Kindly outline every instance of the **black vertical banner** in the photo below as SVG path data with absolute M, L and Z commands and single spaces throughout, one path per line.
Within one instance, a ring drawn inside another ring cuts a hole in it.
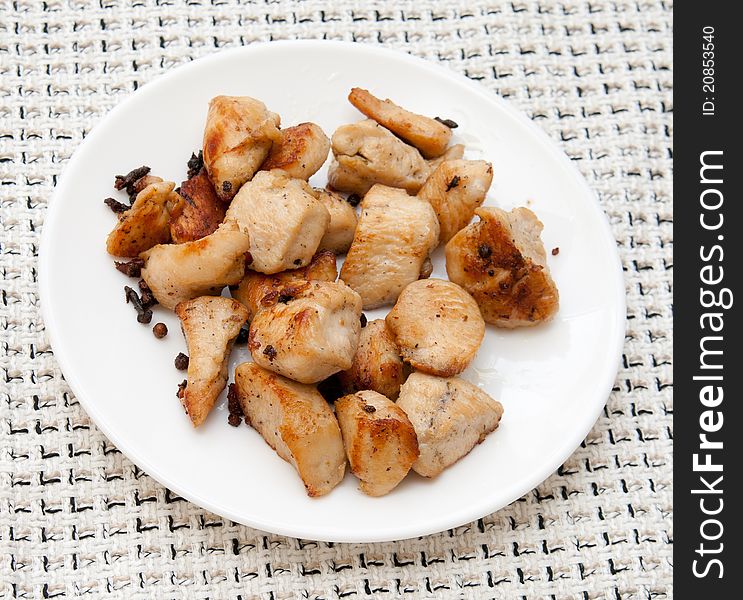
M 742 461 L 740 441 L 743 435 L 737 375 L 743 370 L 736 347 L 742 344 L 737 306 L 743 303 L 743 290 L 738 286 L 743 268 L 740 205 L 743 201 L 737 181 L 741 175 L 739 100 L 735 96 L 741 87 L 740 46 L 743 36 L 733 11 L 736 2 L 678 2 L 674 11 L 674 460 L 674 591 L 676 599 L 740 598 L 740 565 L 736 556 L 741 534 L 738 487 Z

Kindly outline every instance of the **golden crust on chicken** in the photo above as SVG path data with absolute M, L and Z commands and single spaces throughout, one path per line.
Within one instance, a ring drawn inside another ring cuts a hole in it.
M 451 129 L 439 121 L 406 110 L 397 105 L 389 99 L 381 100 L 363 88 L 352 88 L 348 98 L 351 103 L 361 112 L 389 130 L 404 141 L 418 149 L 425 158 L 434 158 L 440 156 L 445 152 L 452 135 Z
M 440 240 L 445 243 L 470 222 L 474 214 L 475 209 L 482 205 L 492 181 L 493 173 L 492 165 L 486 161 L 450 160 L 441 163 L 426 181 L 416 196 L 430 202 L 436 213 L 441 229 Z
M 503 413 L 502 405 L 476 386 L 457 377 L 447 379 L 420 373 L 413 373 L 402 387 L 397 404 L 407 415 L 416 431 L 420 455 L 411 468 L 424 477 L 434 477 L 466 455 L 490 433 L 498 427 Z
M 366 195 L 361 205 L 361 213 L 352 244 L 341 271 L 340 278 L 362 296 L 365 310 L 393 303 L 405 286 L 419 278 L 426 260 L 438 244 L 439 226 L 434 210 L 428 202 L 408 195 L 405 191 L 376 184 Z
M 463 289 L 452 282 L 436 279 L 424 279 L 409 284 L 401 293 L 395 305 L 386 318 L 386 324 L 394 337 L 404 360 L 420 371 L 446 377 L 461 373 L 470 363 L 481 344 L 485 331 L 485 324 L 475 300 Z
M 224 219 L 226 209 L 224 204 L 218 198 L 206 171 L 203 167 L 198 173 L 181 184 L 179 195 L 184 199 L 171 214 L 170 221 L 170 230 L 172 241 L 176 244 L 200 239 L 214 232 Z
M 363 390 L 373 390 L 392 400 L 397 398 L 401 386 L 407 375 L 407 369 L 400 356 L 399 349 L 383 318 L 368 322 L 361 330 L 358 347 L 350 369 L 340 372 L 337 376 L 344 393 L 352 393 Z
M 540 236 L 543 225 L 532 211 L 526 208 L 516 208 L 509 213 L 497 208 L 481 207 L 475 211 L 481 220 L 463 229 L 450 240 L 446 247 L 446 267 L 450 280 L 460 285 L 474 297 L 486 322 L 505 328 L 535 325 L 553 318 L 559 307 L 559 293 L 547 266 L 545 249 Z
M 360 332 L 361 298 L 350 288 L 340 282 L 309 281 L 293 296 L 276 297 L 274 305 L 261 308 L 251 322 L 248 345 L 254 361 L 263 367 L 303 383 L 316 383 L 341 370 L 350 368 L 357 348 Z
M 307 180 L 321 168 L 327 158 L 330 147 L 330 141 L 321 128 L 313 123 L 303 123 L 281 130 L 280 140 L 274 143 L 270 152 L 260 168 L 262 170 L 280 169 L 291 177 Z
M 284 271 L 270 276 L 247 269 L 245 276 L 237 288 L 231 291 L 232 296 L 243 304 L 248 311 L 251 320 L 261 307 L 272 306 L 283 296 L 293 296 L 306 287 L 308 282 L 313 280 L 333 282 L 337 279 L 336 256 L 332 251 L 326 250 L 317 253 L 307 267 Z
M 213 233 L 196 241 L 179 244 L 165 244 L 156 246 L 140 255 L 145 261 L 141 274 L 159 303 L 164 307 L 172 310 L 179 302 L 204 295 L 219 295 L 225 286 L 236 284 L 242 280 L 245 270 L 245 255 L 249 249 L 249 238 L 235 223 L 224 223 Z
M 281 171 L 259 171 L 252 180 L 244 185 L 232 201 L 224 221 L 234 221 L 250 238 L 251 269 L 263 273 L 270 274 L 306 266 L 311 260 L 317 249 L 330 221 L 330 216 L 324 205 L 316 198 L 312 189 L 305 181 L 291 178 Z
M 240 303 L 232 299 L 213 296 L 205 296 L 179 303 L 174 309 L 181 322 L 182 329 L 186 339 L 189 355 L 187 385 L 179 394 L 187 414 L 195 427 L 203 423 L 226 384 L 228 376 L 227 369 L 229 355 L 235 340 L 247 318 L 247 311 Z
M 372 496 L 382 496 L 393 490 L 406 476 L 419 454 L 416 433 L 405 412 L 389 399 L 374 391 L 361 391 L 354 394 L 345 396 L 335 402 L 336 415 L 338 419 L 349 464 L 353 473 L 360 481 L 359 488 L 366 494 Z
M 295 467 L 303 482 L 308 496 L 315 497 L 325 495 L 341 482 L 344 476 L 346 460 L 343 443 L 339 426 L 331 408 L 314 386 L 297 383 L 265 369 L 254 363 L 242 363 L 235 370 L 235 386 L 240 404 L 247 421 L 281 457 Z
M 156 245 L 169 242 L 171 238 L 169 224 L 170 214 L 182 200 L 173 190 L 175 186 L 174 182 L 154 181 L 139 192 L 131 208 L 122 213 L 115 227 L 107 238 L 107 252 L 113 256 L 126 257 L 134 257 Z
M 203 160 L 218 197 L 223 201 L 228 202 L 233 198 L 243 184 L 251 179 L 268 155 L 274 142 L 280 142 L 281 136 L 279 128 L 280 118 L 277 114 L 270 112 L 261 101 L 248 97 L 217 96 L 210 100 L 203 140 Z

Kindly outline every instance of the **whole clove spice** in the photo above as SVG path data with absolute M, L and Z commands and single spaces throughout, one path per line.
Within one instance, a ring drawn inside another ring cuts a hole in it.
M 131 207 L 114 199 L 110 197 L 105 199 L 104 198 L 104 202 L 115 214 L 120 214 L 130 209 Z
M 146 166 L 141 166 L 131 171 L 125 175 L 115 175 L 114 189 L 119 190 L 125 189 L 128 195 L 131 196 L 136 193 L 135 186 L 136 182 L 150 172 L 150 167 Z
M 203 166 L 203 152 L 200 150 L 198 154 L 192 153 L 191 157 L 187 163 L 187 178 L 190 179 L 198 174 L 201 170 Z
M 435 120 L 451 129 L 454 129 L 458 127 L 458 124 L 454 121 L 450 119 L 443 119 L 437 116 L 433 119 Z
M 131 260 L 122 262 L 114 261 L 115 269 L 130 277 L 141 277 L 141 270 L 144 265 L 144 260 L 140 258 L 135 258 Z
M 159 303 L 157 301 L 148 285 L 144 279 L 140 279 L 138 283 L 141 295 L 141 302 L 144 308 L 147 309 Z
M 242 327 L 235 340 L 235 345 L 242 345 L 248 342 L 249 334 L 249 329 L 246 327 Z
M 241 422 L 244 415 L 241 404 L 240 405 L 235 382 L 228 385 L 228 392 L 227 396 L 228 402 L 228 423 L 234 427 L 238 426 Z
M 126 302 L 128 303 L 132 303 L 137 313 L 137 322 L 144 324 L 149 324 L 151 321 L 153 316 L 152 311 L 144 306 L 138 294 L 130 286 L 124 286 Z

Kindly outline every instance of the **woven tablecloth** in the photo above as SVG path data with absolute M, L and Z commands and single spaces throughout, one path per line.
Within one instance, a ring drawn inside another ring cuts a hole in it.
M 247 0 L 0 0 L 0 598 L 62 598 L 80 596 L 122 598 L 506 598 L 646 599 L 671 597 L 672 543 L 672 225 L 671 186 L 672 135 L 671 2 L 658 1 L 391 2 L 387 3 Z M 393 543 L 363 544 L 316 543 L 267 534 L 220 518 L 174 495 L 133 465 L 99 432 L 68 389 L 46 339 L 37 296 L 38 242 L 47 204 L 59 174 L 85 134 L 119 101 L 172 67 L 225 48 L 260 41 L 298 38 L 341 39 L 396 48 L 428 59 L 463 74 L 504 97 L 538 123 L 575 162 L 596 192 L 611 224 L 623 259 L 628 305 L 628 328 L 622 363 L 606 409 L 583 444 L 553 476 L 511 506 L 471 524 L 436 535 Z

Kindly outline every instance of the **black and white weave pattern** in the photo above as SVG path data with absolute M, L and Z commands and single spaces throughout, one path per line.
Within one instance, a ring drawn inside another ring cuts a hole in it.
M 671 2 L 634 0 L 467 2 L 422 0 L 383 3 L 307 0 L 0 0 L 0 598 L 232 598 L 523 598 L 640 600 L 672 597 L 672 394 L 671 363 L 672 245 L 671 168 L 672 143 Z M 38 308 L 36 257 L 46 206 L 58 175 L 85 134 L 118 102 L 160 74 L 183 62 L 229 47 L 259 41 L 295 38 L 343 39 L 388 46 L 421 56 L 464 74 L 511 101 L 546 130 L 575 162 L 598 194 L 621 250 L 627 287 L 629 324 L 622 366 L 606 410 L 580 448 L 551 478 L 508 508 L 451 532 L 396 543 L 349 545 L 308 542 L 266 534 L 224 520 L 173 495 L 131 464 L 92 424 L 67 387 L 46 340 Z

